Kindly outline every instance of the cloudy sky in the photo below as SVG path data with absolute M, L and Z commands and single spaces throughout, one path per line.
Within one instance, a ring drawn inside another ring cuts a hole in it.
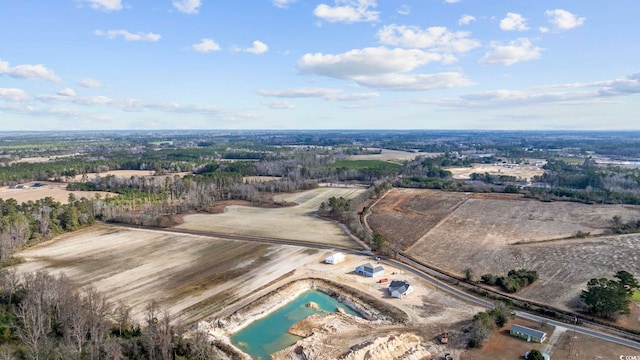
M 0 2 L 0 130 L 168 129 L 612 129 L 640 129 L 640 29 L 637 18 L 640 8 L 639 0 L 590 1 L 586 0 L 113 0 L 16 0 Z

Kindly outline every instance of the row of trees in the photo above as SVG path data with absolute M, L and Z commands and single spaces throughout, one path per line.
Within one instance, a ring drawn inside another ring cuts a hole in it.
M 90 287 L 79 289 L 65 275 L 54 276 L 42 271 L 18 276 L 15 271 L 0 272 L 0 335 L 1 339 L 0 356 L 4 359 L 22 358 L 28 359 L 170 359 L 177 355 L 182 359 L 211 359 L 215 350 L 202 334 L 197 334 L 191 338 L 183 338 L 181 329 L 171 323 L 169 313 L 154 302 L 149 303 L 146 309 L 144 324 L 138 324 L 132 321 L 129 307 L 123 303 L 114 305 L 102 294 Z

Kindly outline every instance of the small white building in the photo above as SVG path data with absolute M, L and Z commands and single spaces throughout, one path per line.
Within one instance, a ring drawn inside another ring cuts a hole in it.
M 409 294 L 413 291 L 413 287 L 409 283 L 408 281 L 402 280 L 393 280 L 390 284 L 388 289 L 389 293 L 392 297 L 398 298 L 402 298 Z
M 325 263 L 330 264 L 336 264 L 341 262 L 345 260 L 346 256 L 343 253 L 339 252 L 334 254 L 333 254 L 325 259 Z

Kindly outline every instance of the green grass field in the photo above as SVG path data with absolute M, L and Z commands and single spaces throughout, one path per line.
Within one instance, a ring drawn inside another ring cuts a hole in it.
M 632 301 L 636 302 L 640 302 L 640 291 L 636 290 L 632 296 Z

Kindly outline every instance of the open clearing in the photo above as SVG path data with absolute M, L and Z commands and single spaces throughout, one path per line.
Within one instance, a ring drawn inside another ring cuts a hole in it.
M 53 199 L 62 203 L 67 203 L 69 194 L 73 193 L 77 199 L 84 197 L 89 199 L 93 199 L 97 193 L 103 198 L 109 196 L 118 196 L 118 194 L 100 191 L 77 191 L 79 190 L 70 191 L 66 190 L 66 186 L 70 183 L 79 182 L 83 180 L 83 175 L 78 175 L 68 179 L 68 182 L 36 181 L 45 186 L 35 187 L 31 186 L 35 181 L 22 184 L 28 186 L 27 188 L 10 189 L 8 186 L 0 187 L 0 198 L 6 200 L 13 197 L 19 203 L 38 200 L 47 197 L 52 197 Z M 132 176 L 143 177 L 150 176 L 162 178 L 173 176 L 183 176 L 190 173 L 186 172 L 180 173 L 172 173 L 165 175 L 154 175 L 155 171 L 139 170 L 115 170 L 101 173 L 90 173 L 86 174 L 88 180 L 94 180 L 97 176 L 104 177 L 111 175 L 122 178 L 131 178 Z
M 289 246 L 272 246 L 246 242 L 228 241 L 206 237 L 99 225 L 77 232 L 68 234 L 18 253 L 26 262 L 17 266 L 19 272 L 30 272 L 43 269 L 53 273 L 63 273 L 80 285 L 91 285 L 107 295 L 112 302 L 123 301 L 132 307 L 134 316 L 140 320 L 146 305 L 153 299 L 186 322 L 197 320 L 247 295 L 308 261 L 304 248 Z
M 540 176 L 545 172 L 541 167 L 525 164 L 512 165 L 498 164 L 478 164 L 476 163 L 469 167 L 454 167 L 446 168 L 444 169 L 451 172 L 454 179 L 469 179 L 472 173 L 484 174 L 513 176 L 522 181 L 530 181 L 533 176 Z
M 69 178 L 70 182 L 78 182 L 82 181 L 83 177 L 86 175 L 86 179 L 92 180 L 99 176 L 100 177 L 114 176 L 118 178 L 123 178 L 128 179 L 134 176 L 139 177 L 164 177 L 183 176 L 191 173 L 190 172 L 170 173 L 163 175 L 155 175 L 155 171 L 151 170 L 111 170 L 106 172 L 94 173 L 89 173 L 82 175 L 76 175 L 75 177 Z
M 337 223 L 313 216 L 322 202 L 332 197 L 353 198 L 365 190 L 353 188 L 332 188 L 324 187 L 307 191 L 289 194 L 284 194 L 273 196 L 276 202 L 298 203 L 296 206 L 270 209 L 233 205 L 227 206 L 222 214 L 196 214 L 184 216 L 184 223 L 177 226 L 177 228 L 184 229 L 266 237 L 324 243 L 352 248 L 355 244 Z
M 419 156 L 430 157 L 435 157 L 441 154 L 437 153 L 430 153 L 408 152 L 400 151 L 396 150 L 382 149 L 376 149 L 372 148 L 366 150 L 373 150 L 371 151 L 381 150 L 380 154 L 351 155 L 347 157 L 347 160 L 378 160 L 389 161 L 398 160 L 403 161 L 408 160 L 412 160 Z
M 640 234 L 592 237 L 582 239 L 570 238 L 580 231 L 594 235 L 605 233 L 613 216 L 618 215 L 625 221 L 640 218 L 640 207 L 617 205 L 589 205 L 566 202 L 542 202 L 525 199 L 516 195 L 455 193 L 431 190 L 393 189 L 373 209 L 368 218 L 368 225 L 384 234 L 391 242 L 396 243 L 414 258 L 460 276 L 466 267 L 471 268 L 476 276 L 488 273 L 504 275 L 509 269 L 530 268 L 538 272 L 540 281 L 518 293 L 518 296 L 564 308 L 571 308 L 588 280 L 595 277 L 612 276 L 619 270 L 626 270 L 638 276 L 640 272 Z
M 25 202 L 34 201 L 48 197 L 52 197 L 53 199 L 62 203 L 67 203 L 69 195 L 73 193 L 77 199 L 84 197 L 92 200 L 96 194 L 100 194 L 103 198 L 107 196 L 118 196 L 115 194 L 106 192 L 88 191 L 70 191 L 66 190 L 67 184 L 52 182 L 40 182 L 44 186 L 12 189 L 8 187 L 0 187 L 0 198 L 6 200 L 13 197 L 19 204 Z M 26 185 L 31 185 L 33 182 L 23 184 Z

